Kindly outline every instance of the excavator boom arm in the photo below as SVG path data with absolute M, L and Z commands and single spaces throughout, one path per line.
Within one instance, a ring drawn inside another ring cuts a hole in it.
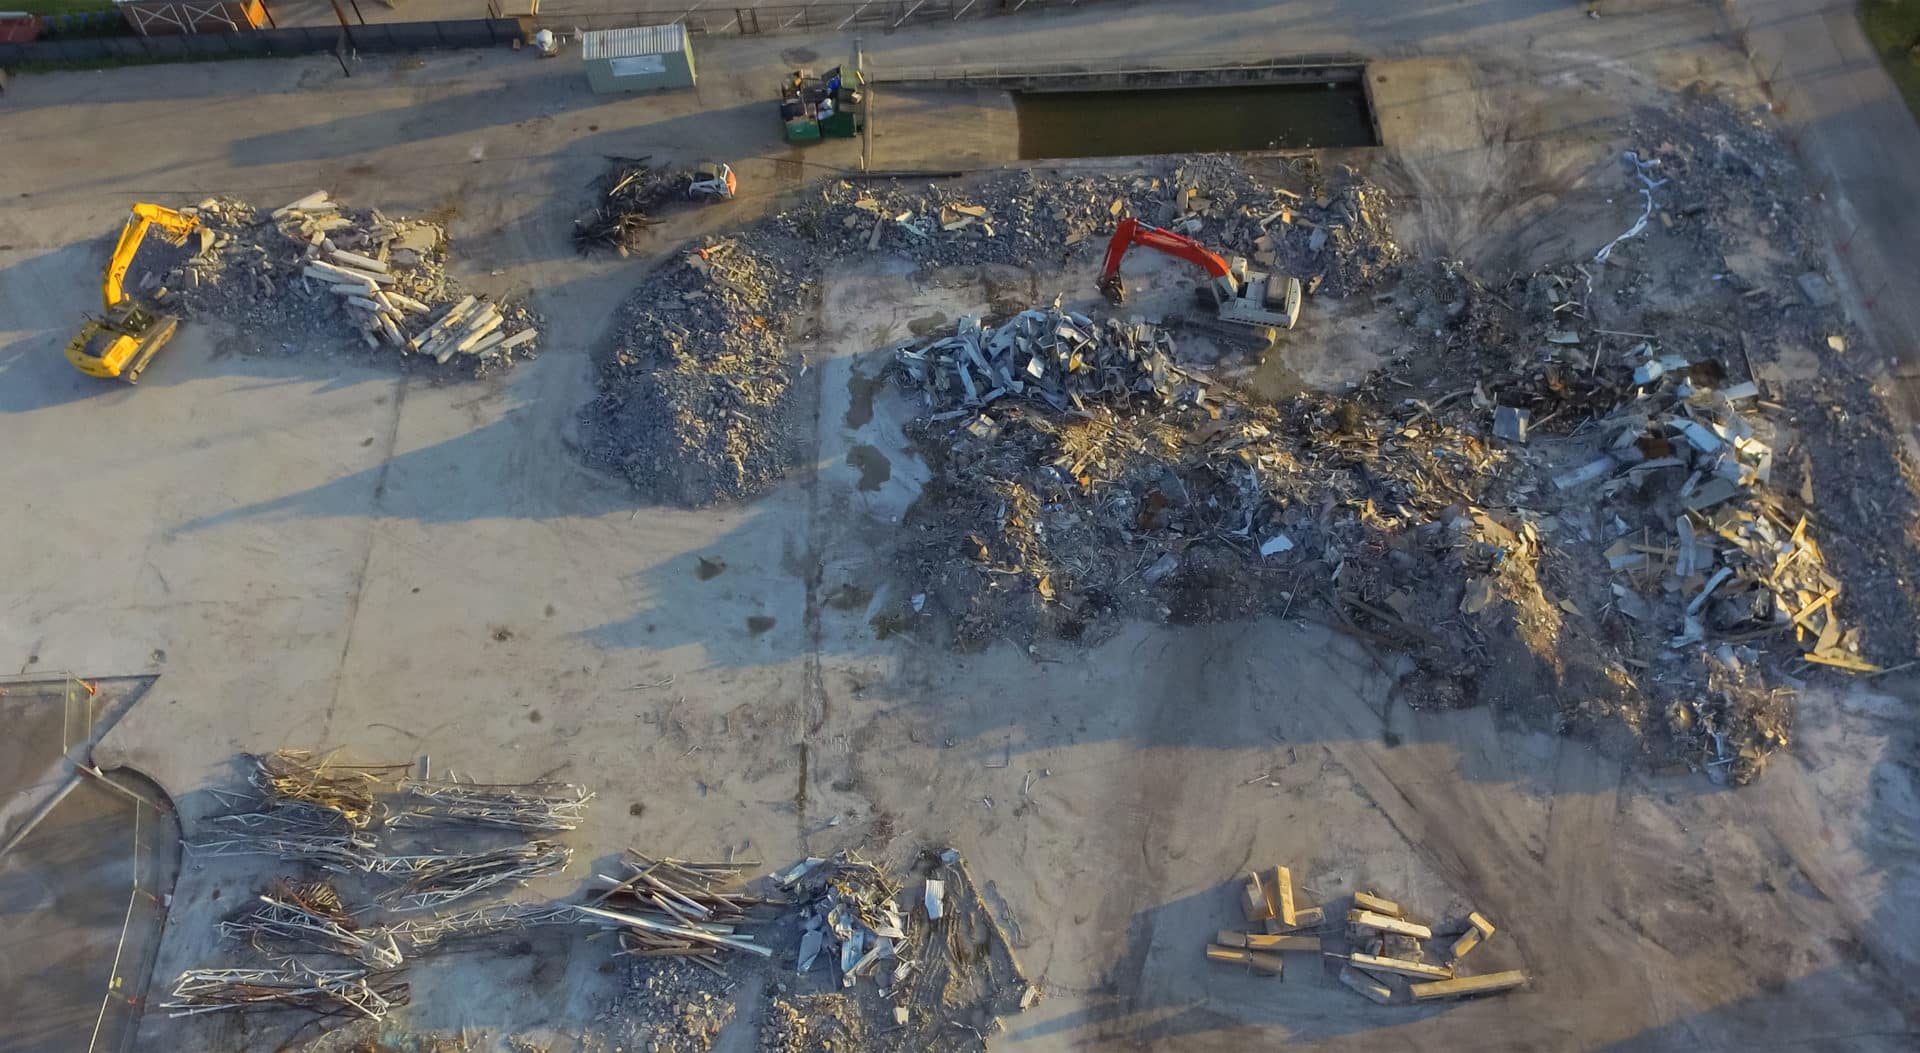
M 154 204 L 138 203 L 132 207 L 131 213 L 120 235 L 104 275 L 102 290 L 104 305 L 110 310 L 124 298 L 123 287 L 125 276 L 150 227 L 159 226 L 168 236 L 168 240 L 175 245 L 184 243 L 187 237 L 199 228 L 198 218 Z
M 1108 245 L 1100 281 L 1101 288 L 1107 288 L 1117 281 L 1120 266 L 1131 246 L 1140 245 L 1188 261 L 1203 269 L 1210 278 L 1216 279 L 1228 276 L 1231 269 L 1226 261 L 1193 239 L 1141 222 L 1132 216 L 1120 221 Z

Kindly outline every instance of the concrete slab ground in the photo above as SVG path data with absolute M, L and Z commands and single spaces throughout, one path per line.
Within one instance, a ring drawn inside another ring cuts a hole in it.
M 244 751 L 318 746 L 509 781 L 550 775 L 597 789 L 574 873 L 527 890 L 533 898 L 576 893 L 589 864 L 626 848 L 786 860 L 864 843 L 881 858 L 942 841 L 965 851 L 1045 1000 L 1007 1023 L 1007 1048 L 1236 1049 L 1290 1041 L 1323 1049 L 1907 1049 L 1914 1039 L 1914 924 L 1895 909 L 1916 895 L 1910 686 L 1896 681 L 1803 699 L 1795 745 L 1746 791 L 1637 773 L 1491 712 L 1415 713 L 1392 697 L 1393 663 L 1322 627 L 1281 621 L 1196 628 L 1134 626 L 1102 645 L 960 655 L 873 631 L 866 614 L 893 583 L 873 553 L 921 476 L 898 428 L 907 407 L 875 380 L 880 351 L 925 319 L 982 307 L 1009 275 L 962 274 L 921 283 L 884 264 L 835 276 L 802 343 L 809 367 L 801 470 L 759 502 L 692 512 L 637 505 L 624 487 L 579 468 L 571 423 L 590 390 L 589 358 L 629 287 L 684 239 L 791 201 L 809 180 L 858 163 L 856 142 L 789 149 L 779 141 L 764 86 L 798 48 L 841 54 L 845 37 L 714 42 L 697 92 L 637 99 L 592 97 L 575 70 L 508 52 L 363 60 L 349 81 L 323 59 L 21 77 L 0 120 L 0 437 L 19 455 L 0 461 L 0 535 L 27 540 L 0 550 L 0 651 L 64 666 L 162 677 L 98 754 L 149 771 L 180 803 L 190 834 Z M 1522 262 L 1621 214 L 1585 175 L 1637 85 L 1739 84 L 1740 56 L 1716 42 L 1716 13 L 1684 3 L 1591 21 L 1567 3 L 1257 5 L 1237 0 L 1176 15 L 1160 4 L 865 42 L 876 61 L 904 66 L 1076 56 L 1356 49 L 1410 64 L 1385 66 L 1383 124 L 1417 244 Z M 129 201 L 231 193 L 270 205 L 323 185 L 349 203 L 447 216 L 460 275 L 480 291 L 527 298 L 547 318 L 542 358 L 488 381 L 443 384 L 202 322 L 187 327 L 135 390 L 85 382 L 58 357 L 70 329 L 96 303 L 99 260 Z M 1278 985 L 1202 965 L 1204 938 L 1232 916 L 1224 881 L 1247 866 L 1286 862 L 1317 901 L 1372 886 L 1441 916 L 1477 907 L 1502 925 L 1486 961 L 1533 972 L 1527 992 L 1473 1003 L 1389 1012 L 1359 1000 L 1307 962 Z M 601 945 L 545 934 L 421 964 L 401 1028 L 476 1028 L 599 1049 L 597 1012 L 612 995 Z M 746 190 L 735 203 L 682 213 L 655 232 L 659 254 L 630 261 L 576 257 L 567 228 L 607 153 L 732 161 Z M 183 871 L 158 974 L 231 960 L 212 923 L 268 875 L 241 862 L 191 860 Z M 287 1039 L 297 1019 L 174 1021 L 147 1016 L 148 1048 L 253 1049 Z M 891 165 L 937 158 L 954 147 L 941 109 L 884 127 Z M 1307 382 L 1336 381 L 1325 355 Z M 1063 276 L 1028 276 L 1037 295 Z

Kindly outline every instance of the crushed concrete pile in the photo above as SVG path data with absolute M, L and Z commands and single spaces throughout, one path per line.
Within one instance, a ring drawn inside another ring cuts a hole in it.
M 659 499 L 695 506 L 756 496 L 782 478 L 793 462 L 792 393 L 803 364 L 786 341 L 809 328 L 815 291 L 831 263 L 873 255 L 902 256 L 927 269 L 995 263 L 1037 267 L 1099 257 L 1118 217 L 1136 215 L 1189 232 L 1214 248 L 1299 276 L 1314 296 L 1346 296 L 1394 276 L 1402 258 L 1386 222 L 1389 195 L 1344 167 L 1330 177 L 1305 158 L 1275 164 L 1271 185 L 1229 157 L 1171 159 L 1150 174 L 1100 172 L 1052 177 L 1026 171 L 945 183 L 836 181 L 810 202 L 674 257 L 635 288 L 624 309 L 619 334 L 601 360 L 598 398 L 585 415 L 588 461 L 623 473 L 640 491 Z
M 633 1050 L 653 1050 L 659 1053 L 706 1053 L 735 1014 L 737 1001 L 717 991 L 714 977 L 685 959 L 626 958 L 620 991 L 596 1015 L 595 1025 L 623 1048 Z
M 535 320 L 523 305 L 497 304 L 464 294 L 447 272 L 447 239 L 443 227 L 428 221 L 389 217 L 377 210 L 352 210 L 318 190 L 261 217 L 251 205 L 231 199 L 208 198 L 191 211 L 201 220 L 198 252 L 168 275 L 181 298 L 193 309 L 228 320 L 260 340 L 300 344 L 329 331 L 351 334 L 372 350 L 392 350 L 483 373 L 506 368 L 537 353 Z
M 806 247 L 761 230 L 753 235 L 711 240 L 674 258 L 648 277 L 624 307 L 614 350 L 602 363 L 599 395 L 588 411 L 590 462 L 620 472 L 637 488 L 667 500 L 692 506 L 745 498 L 762 492 L 786 473 L 792 458 L 790 437 L 793 391 L 801 363 L 786 341 L 800 309 L 810 301 L 812 280 Z
M 766 1009 L 758 1044 L 759 1053 L 858 1053 L 875 1048 L 870 1041 L 865 1019 L 857 1002 L 849 996 L 837 993 L 774 997 Z

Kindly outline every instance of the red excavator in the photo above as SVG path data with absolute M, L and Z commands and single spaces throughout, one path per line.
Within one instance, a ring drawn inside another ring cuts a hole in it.
M 1129 217 L 1121 220 L 1109 243 L 1098 289 L 1115 306 L 1125 301 L 1126 291 L 1118 270 L 1129 249 L 1138 244 L 1192 262 L 1207 272 L 1210 280 L 1200 288 L 1199 297 L 1223 321 L 1247 326 L 1292 329 L 1298 318 L 1303 290 L 1297 278 L 1249 272 L 1245 258 L 1235 257 L 1229 262 L 1192 239 Z

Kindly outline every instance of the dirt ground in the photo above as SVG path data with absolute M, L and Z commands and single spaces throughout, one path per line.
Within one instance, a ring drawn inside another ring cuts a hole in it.
M 875 553 L 926 477 L 900 431 L 912 408 L 877 379 L 882 350 L 922 319 L 984 305 L 988 282 L 928 285 L 882 263 L 833 276 L 807 341 L 801 472 L 759 501 L 696 512 L 636 505 L 623 485 L 583 470 L 569 440 L 590 386 L 589 354 L 647 260 L 580 259 L 567 229 L 606 153 L 731 158 L 749 192 L 657 230 L 659 250 L 778 205 L 823 167 L 854 163 L 850 143 L 794 155 L 777 142 L 761 84 L 803 40 L 715 44 L 696 95 L 610 100 L 589 95 L 575 73 L 497 53 L 365 62 L 350 82 L 319 60 L 22 77 L 9 89 L 0 184 L 25 196 L 0 201 L 0 428 L 17 456 L 0 463 L 0 534 L 30 540 L 0 552 L 0 651 L 91 672 L 160 675 L 99 752 L 150 773 L 180 803 L 190 837 L 245 750 L 328 746 L 377 761 L 418 758 L 497 780 L 561 777 L 597 790 L 571 872 L 528 889 L 532 899 L 577 893 L 592 865 L 623 850 L 760 857 L 772 868 L 848 846 L 897 863 L 931 840 L 961 847 L 1043 1001 L 1006 1021 L 995 1048 L 1223 1049 L 1291 1042 L 1327 1049 L 1908 1049 L 1915 1041 L 1915 924 L 1897 910 L 1920 894 L 1911 679 L 1816 685 L 1801 701 L 1795 741 L 1753 786 L 1727 792 L 1696 777 L 1652 776 L 1491 710 L 1413 711 L 1393 693 L 1400 661 L 1320 625 L 1276 619 L 1195 627 L 1130 625 L 1097 646 L 997 647 L 968 656 L 873 632 L 868 613 L 899 587 Z M 95 298 L 103 246 L 130 200 L 188 201 L 219 191 L 275 205 L 323 184 L 342 198 L 396 212 L 444 210 L 461 278 L 481 290 L 525 293 L 550 323 L 542 358 L 485 382 L 432 383 L 350 355 L 253 345 L 247 334 L 190 324 L 135 389 L 102 387 L 71 373 L 58 349 Z M 1383 29 L 1414 56 L 1373 67 L 1387 157 L 1406 181 L 1400 231 L 1410 246 L 1522 267 L 1612 238 L 1636 204 L 1594 173 L 1639 90 L 1752 87 L 1704 8 L 1600 19 L 1538 4 L 1515 21 L 1550 45 L 1527 64 L 1477 47 L 1470 17 Z M 1484 965 L 1529 969 L 1530 988 L 1495 1000 L 1420 1008 L 1377 1008 L 1309 968 L 1276 983 L 1204 965 L 1201 947 L 1234 914 L 1228 879 L 1247 866 L 1287 863 L 1314 902 L 1372 886 L 1436 917 L 1480 909 L 1501 926 Z M 618 986 L 601 943 L 547 930 L 423 962 L 385 1038 L 458 1030 L 605 1050 Z M 236 861 L 186 861 L 155 976 L 231 961 L 212 924 L 269 874 Z M 292 1017 L 170 1019 L 145 1018 L 143 1048 L 272 1049 L 301 1025 Z M 938 114 L 884 126 L 890 160 L 942 147 Z M 754 988 L 715 1048 L 754 1049 Z M 1167 21 L 1165 40 L 1190 53 L 1236 46 Z M 896 59 L 923 62 L 938 43 L 902 36 Z M 1334 384 L 1344 375 L 1322 354 L 1303 377 Z M 1319 34 L 1351 39 L 1365 32 L 1357 12 Z M 72 128 L 113 130 L 111 153 Z

